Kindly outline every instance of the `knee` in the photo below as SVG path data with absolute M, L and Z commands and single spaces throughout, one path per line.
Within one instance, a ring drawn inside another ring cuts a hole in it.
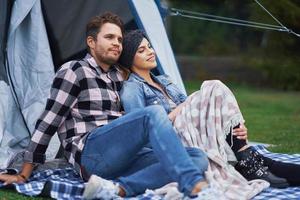
M 226 93 L 230 92 L 230 90 L 224 83 L 219 80 L 210 80 L 208 81 L 204 81 L 203 84 L 204 87 L 212 88 L 214 90 L 218 90 L 222 92 L 222 93 Z
M 207 80 L 203 82 L 201 86 L 201 89 L 197 91 L 192 94 L 194 96 L 200 96 L 201 98 L 202 94 L 203 89 L 209 90 L 220 89 L 220 88 L 222 89 L 227 88 L 227 86 L 219 80 Z
M 223 84 L 220 80 L 207 80 L 202 83 L 205 84 L 217 86 L 224 86 L 224 82 Z

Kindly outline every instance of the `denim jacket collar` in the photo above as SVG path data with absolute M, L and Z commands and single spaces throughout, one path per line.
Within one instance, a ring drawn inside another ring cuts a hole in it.
M 126 81 L 124 86 L 122 90 L 127 92 L 125 93 L 131 95 L 125 95 L 122 102 L 126 102 L 125 107 L 129 108 L 131 103 L 132 103 L 129 99 L 134 96 L 136 101 L 136 105 L 142 105 L 146 106 L 153 105 L 162 105 L 168 114 L 171 110 L 169 99 L 165 98 L 165 94 L 151 85 L 148 84 L 142 77 L 135 73 L 131 73 L 129 79 Z M 173 102 L 178 105 L 186 100 L 186 95 L 181 92 L 176 85 L 172 83 L 170 79 L 165 75 L 156 76 L 151 73 L 151 76 L 156 82 L 162 86 L 164 91 Z M 136 84 L 126 84 L 127 83 L 138 83 Z
M 143 78 L 136 73 L 132 72 L 131 71 L 128 81 L 129 81 L 133 80 L 146 83 L 147 82 L 143 79 L 145 78 Z
M 150 73 L 151 77 L 154 81 L 158 83 L 165 88 L 168 85 L 172 83 L 171 80 L 164 75 L 156 76 L 152 73 Z M 129 82 L 130 80 L 134 80 L 146 83 L 147 84 L 148 84 L 145 80 L 145 79 L 140 76 L 136 73 L 132 72 L 129 78 Z

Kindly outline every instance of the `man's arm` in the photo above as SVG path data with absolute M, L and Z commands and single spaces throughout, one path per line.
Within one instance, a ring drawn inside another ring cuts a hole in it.
M 23 166 L 22 171 L 21 173 L 16 175 L 0 174 L 0 181 L 3 181 L 5 186 L 6 185 L 13 183 L 23 183 L 27 181 L 31 174 L 34 168 L 34 165 L 31 163 L 24 163 Z
M 45 109 L 41 116 L 37 121 L 36 126 L 29 145 L 26 150 L 24 156 L 24 161 L 31 163 L 44 163 L 45 159 L 45 153 L 52 137 L 56 133 L 58 129 L 64 121 L 67 115 L 69 114 L 71 107 L 73 107 L 79 93 L 80 89 L 79 82 L 75 73 L 69 65 L 57 72 L 56 76 L 53 82 L 50 92 L 50 96 L 47 101 Z
M 47 101 L 45 109 L 41 116 L 38 120 L 36 124 L 36 128 L 31 139 L 30 143 L 25 152 L 24 158 L 24 162 L 21 173 L 17 175 L 0 174 L 0 180 L 6 184 L 17 183 L 21 183 L 25 182 L 30 176 L 34 168 L 35 164 L 44 163 L 45 159 L 45 153 L 48 146 L 51 138 L 57 131 L 60 126 L 64 121 L 70 110 L 70 109 L 75 103 L 80 90 L 79 82 L 75 73 L 69 68 L 58 72 L 53 82 L 50 93 L 50 96 Z

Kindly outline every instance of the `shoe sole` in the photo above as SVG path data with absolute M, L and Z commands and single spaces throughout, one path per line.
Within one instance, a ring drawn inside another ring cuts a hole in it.
M 278 183 L 274 184 L 270 183 L 270 187 L 282 189 L 282 188 L 286 188 L 290 186 L 289 185 L 288 183 Z

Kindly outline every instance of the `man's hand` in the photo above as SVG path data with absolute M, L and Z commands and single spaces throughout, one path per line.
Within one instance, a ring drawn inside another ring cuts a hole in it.
M 8 185 L 14 183 L 22 183 L 26 182 L 26 178 L 25 180 L 22 176 L 18 175 L 1 174 L 0 174 L 0 181 L 4 182 L 4 185 Z
M 168 116 L 170 120 L 171 122 L 172 120 L 172 124 L 173 123 L 177 116 L 181 111 L 183 107 L 186 103 L 187 102 L 182 102 L 184 103 L 179 104 L 175 109 L 168 114 Z
M 247 137 L 248 135 L 246 126 L 243 124 L 239 124 L 241 125 L 237 128 L 234 128 L 233 130 L 233 134 L 235 137 L 236 135 L 238 139 L 247 140 Z
M 35 165 L 34 164 L 25 162 L 23 165 L 22 170 L 20 174 L 13 175 L 7 174 L 0 174 L 0 181 L 4 182 L 4 185 L 6 185 L 14 183 L 25 183 L 30 176 L 33 170 Z

